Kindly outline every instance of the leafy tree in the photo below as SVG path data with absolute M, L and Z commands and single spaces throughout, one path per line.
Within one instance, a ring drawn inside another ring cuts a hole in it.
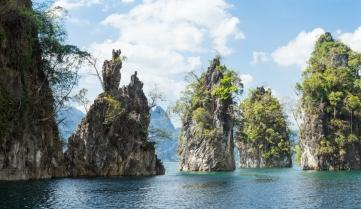
M 38 42 L 41 51 L 42 63 L 41 67 L 45 74 L 47 79 L 44 79 L 43 83 L 38 90 L 40 92 L 46 82 L 49 82 L 55 100 L 54 107 L 56 112 L 65 106 L 65 103 L 71 99 L 70 93 L 77 84 L 79 79 L 78 70 L 82 65 L 90 56 L 89 52 L 84 51 L 73 45 L 66 44 L 66 32 L 62 23 L 64 21 L 57 15 L 62 8 L 60 7 L 48 9 L 50 5 L 44 4 L 37 4 L 34 10 L 25 8 L 18 8 L 21 10 L 20 14 L 32 21 L 37 28 L 38 34 L 36 42 Z
M 259 87 L 256 89 L 252 89 L 248 97 L 240 104 L 241 120 L 241 127 L 238 136 L 238 140 L 249 147 L 254 147 L 260 152 L 262 157 L 267 161 L 273 159 L 282 159 L 286 157 L 290 157 L 290 131 L 287 122 L 287 118 L 283 111 L 281 104 L 272 94 L 271 90 Z

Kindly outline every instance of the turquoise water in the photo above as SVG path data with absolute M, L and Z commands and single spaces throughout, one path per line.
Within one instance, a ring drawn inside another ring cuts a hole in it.
M 101 178 L 61 179 L 38 181 L 0 182 L 0 208 L 70 208 L 74 209 L 91 208 L 238 208 L 344 208 L 348 209 L 355 208 L 361 208 L 361 172 L 326 172 L 302 171 L 298 168 L 284 169 L 238 169 L 233 172 L 211 173 L 207 174 L 185 173 L 178 173 L 178 163 L 166 163 L 167 173 L 163 176 L 140 178 Z

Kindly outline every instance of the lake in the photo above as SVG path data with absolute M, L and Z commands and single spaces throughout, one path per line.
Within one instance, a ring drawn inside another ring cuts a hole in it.
M 126 177 L 108 178 L 79 178 L 75 179 L 69 178 L 49 180 L 8 182 L 0 182 L 0 208 L 70 208 L 74 209 L 113 208 L 237 208 L 350 208 L 361 208 L 361 172 L 357 171 L 324 172 L 308 171 L 302 171 L 298 167 L 287 169 L 238 169 L 233 172 L 207 173 L 178 173 L 178 163 L 165 163 L 167 171 L 165 176 L 130 178 Z

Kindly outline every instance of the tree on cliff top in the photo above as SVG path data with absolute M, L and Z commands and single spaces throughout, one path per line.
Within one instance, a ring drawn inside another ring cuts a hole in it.
M 347 46 L 337 40 L 334 40 L 330 33 L 324 33 L 317 41 L 307 67 L 303 74 L 303 82 L 296 85 L 301 98 L 300 101 L 302 110 L 305 114 L 322 115 L 322 121 L 324 135 L 319 143 L 318 156 L 339 157 L 344 158 L 348 146 L 361 141 L 361 129 L 360 125 L 361 119 L 361 79 L 360 75 L 361 67 L 361 55 L 353 51 Z
M 198 128 L 203 135 L 208 136 L 213 134 L 214 132 L 211 115 L 213 115 L 213 112 L 209 112 L 213 103 L 218 99 L 222 101 L 227 101 L 234 105 L 234 98 L 237 97 L 243 93 L 243 84 L 240 78 L 236 72 L 227 68 L 226 66 L 220 63 L 221 59 L 221 56 L 216 56 L 210 64 L 210 67 L 208 71 L 204 72 L 199 76 L 193 73 L 190 73 L 188 79 L 189 83 L 185 90 L 182 92 L 181 97 L 176 103 L 175 107 L 173 107 L 173 112 L 179 115 L 184 123 L 190 117 L 198 124 Z M 210 87 L 206 80 L 207 74 L 212 72 L 220 75 L 220 79 L 218 83 Z
M 290 156 L 290 131 L 287 122 L 287 118 L 278 99 L 273 96 L 271 90 L 263 87 L 259 87 L 251 90 L 249 96 L 240 104 L 241 120 L 241 125 L 238 137 L 238 140 L 243 143 L 259 150 L 263 158 L 267 160 L 274 159 L 281 159 L 286 156 Z

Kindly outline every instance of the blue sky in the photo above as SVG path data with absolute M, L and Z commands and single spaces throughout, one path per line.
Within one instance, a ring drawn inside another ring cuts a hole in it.
M 145 91 L 149 91 L 155 84 L 166 96 L 168 100 L 161 105 L 165 107 L 173 103 L 178 97 L 185 84 L 184 79 L 185 74 L 191 70 L 199 71 L 206 68 L 210 59 L 218 52 L 223 55 L 225 64 L 239 73 L 245 82 L 246 89 L 261 85 L 271 88 L 276 96 L 282 100 L 289 97 L 296 98 L 293 88 L 296 82 L 300 81 L 302 71 L 312 50 L 314 42 L 320 34 L 328 31 L 355 50 L 361 52 L 361 0 L 304 0 L 300 1 L 282 0 L 143 0 L 58 0 L 53 4 L 65 8 L 69 11 L 65 18 L 70 43 L 75 44 L 90 51 L 99 58 L 100 67 L 103 59 L 109 58 L 112 48 L 121 48 L 124 55 L 128 57 L 122 70 L 122 84 L 126 84 L 129 80 L 130 75 L 136 69 L 145 84 Z M 92 101 L 100 91 L 100 85 L 94 76 L 88 75 L 89 69 L 83 67 L 80 87 L 89 88 L 89 96 Z

